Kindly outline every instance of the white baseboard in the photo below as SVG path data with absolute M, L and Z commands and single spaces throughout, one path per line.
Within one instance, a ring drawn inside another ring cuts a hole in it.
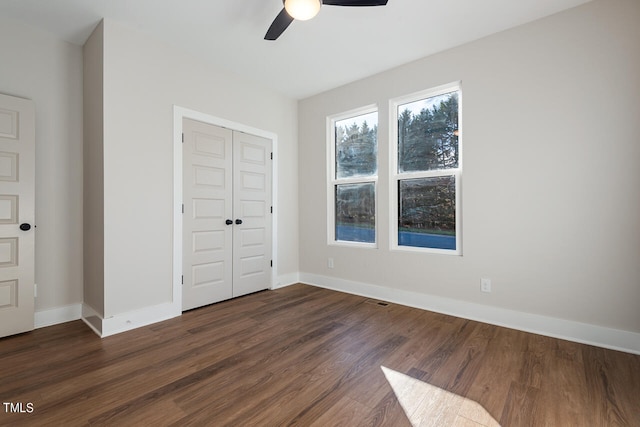
M 70 305 L 37 311 L 35 313 L 34 326 L 36 329 L 54 325 L 71 321 L 78 320 L 81 318 L 82 310 L 82 304 L 73 304 Z
M 84 305 L 82 309 L 82 320 L 102 338 L 135 329 L 140 327 L 170 319 L 182 315 L 181 311 L 172 303 L 167 303 L 141 309 L 135 311 L 119 314 L 104 318 L 89 306 Z
M 375 285 L 307 273 L 300 273 L 300 282 L 311 285 L 381 300 L 440 313 L 542 335 L 640 355 L 640 333 L 626 331 L 545 316 L 526 313 L 495 307 L 424 294 L 383 287 Z
M 279 276 L 275 282 L 271 287 L 271 289 L 277 289 L 293 285 L 293 284 L 300 283 L 300 274 L 296 272 L 297 273 L 292 273 Z

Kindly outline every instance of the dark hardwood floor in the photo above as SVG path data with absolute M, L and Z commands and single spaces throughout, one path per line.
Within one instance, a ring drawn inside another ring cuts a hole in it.
M 178 318 L 100 340 L 81 320 L 45 328 L 0 340 L 0 425 L 46 425 L 51 426 L 106 425 L 318 426 L 409 425 L 508 426 L 640 426 L 640 356 L 573 343 L 392 304 L 383 306 L 365 298 L 303 285 L 297 285 L 273 291 L 266 291 L 188 312 Z M 21 402 L 24 413 L 10 413 L 18 409 Z

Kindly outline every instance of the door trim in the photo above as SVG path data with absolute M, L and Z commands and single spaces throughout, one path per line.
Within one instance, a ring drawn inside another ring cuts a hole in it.
M 173 173 L 174 182 L 173 215 L 173 293 L 172 305 L 176 315 L 180 315 L 182 311 L 182 231 L 183 224 L 182 219 L 183 188 L 182 175 L 183 171 L 182 146 L 183 118 L 191 119 L 217 126 L 270 139 L 272 143 L 273 160 L 272 167 L 272 204 L 276 213 L 278 180 L 277 175 L 278 148 L 277 139 L 277 134 L 190 109 L 174 105 L 173 110 L 174 122 L 173 145 L 174 153 L 173 158 L 174 162 Z M 271 218 L 272 222 L 272 255 L 273 263 L 271 273 L 271 290 L 274 286 L 277 268 L 277 217 L 274 213 Z

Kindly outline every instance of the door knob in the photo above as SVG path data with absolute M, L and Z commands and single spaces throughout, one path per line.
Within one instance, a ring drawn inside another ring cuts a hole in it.
M 242 224 L 242 220 L 240 219 L 236 219 L 235 223 L 239 225 Z
M 226 225 L 230 225 L 233 224 L 233 221 L 229 219 L 228 219 L 225 221 Z
M 27 231 L 31 229 L 31 225 L 27 223 L 23 223 L 18 227 L 23 231 Z

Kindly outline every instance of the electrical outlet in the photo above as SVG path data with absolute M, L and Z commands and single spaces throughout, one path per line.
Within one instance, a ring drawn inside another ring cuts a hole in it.
M 329 259 L 328 257 L 328 268 L 333 269 L 334 267 L 334 259 L 330 257 Z
M 491 279 L 487 278 L 481 278 L 480 290 L 483 292 L 485 292 L 489 293 L 492 291 L 491 286 Z

